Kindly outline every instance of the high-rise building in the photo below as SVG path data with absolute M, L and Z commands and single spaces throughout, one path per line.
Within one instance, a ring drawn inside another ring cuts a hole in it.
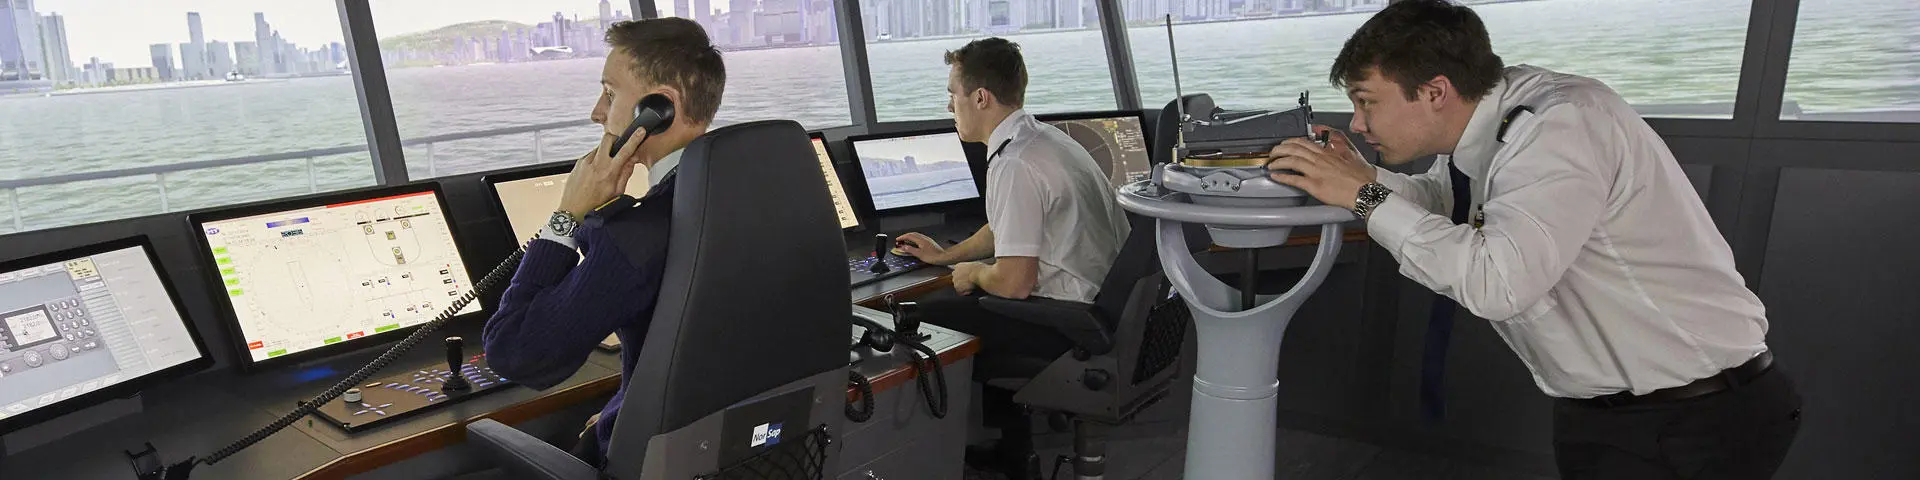
M 210 54 L 205 43 L 201 17 L 198 12 L 187 12 L 187 22 L 189 37 L 189 42 L 181 45 L 181 60 L 184 79 L 202 79 L 211 78 Z
M 832 0 L 805 0 L 808 6 L 803 10 L 806 27 L 806 42 L 817 45 L 837 42 L 837 27 L 834 21 L 836 17 Z
M 282 73 L 283 69 L 278 58 L 280 50 L 275 42 L 277 38 L 273 33 L 270 24 L 264 19 L 264 13 L 256 12 L 254 16 L 255 22 L 256 62 L 257 74 L 265 75 Z
M 277 63 L 281 65 L 283 74 L 303 74 L 312 72 L 312 65 L 307 55 L 300 50 L 297 46 L 284 40 L 276 30 L 273 35 L 273 41 L 279 49 Z
M 1058 28 L 1082 28 L 1086 26 L 1085 17 L 1085 7 L 1093 2 L 1083 2 L 1083 0 L 1054 0 L 1056 6 L 1053 27 Z
M 924 0 L 923 15 L 923 34 L 929 36 L 941 36 L 953 34 L 952 12 L 953 8 L 950 0 Z
M 161 81 L 171 81 L 177 79 L 172 44 L 161 43 L 150 45 L 150 50 L 152 65 L 156 70 L 156 74 Z
M 764 0 L 760 10 L 755 16 L 755 29 L 756 37 L 753 43 L 778 44 L 792 44 L 805 42 L 805 11 L 802 7 L 803 0 Z
M 48 73 L 47 77 L 56 85 L 72 84 L 76 79 L 77 73 L 73 65 L 64 19 L 61 15 L 55 13 L 41 17 L 39 27 L 42 39 L 42 47 L 45 52 L 43 63 Z
M 749 39 L 755 37 L 753 24 L 758 1 L 754 0 L 729 0 L 729 26 L 732 32 L 730 44 L 737 45 L 747 43 Z
M 709 36 L 712 37 L 715 31 L 710 0 L 692 0 L 694 16 L 695 21 L 707 29 Z M 719 39 L 714 38 L 715 42 Z
M 292 46 L 285 41 L 275 29 L 271 34 L 267 45 L 271 45 L 271 50 L 263 48 L 263 53 L 271 53 L 275 70 L 267 73 L 278 74 L 289 74 L 298 73 L 298 67 L 301 62 Z
M 599 15 L 598 22 L 601 32 L 606 31 L 614 20 L 611 4 L 608 0 L 600 0 L 599 5 Z
M 0 0 L 0 35 L 0 93 L 12 91 L 37 91 L 51 88 L 52 82 L 47 75 L 47 68 L 40 30 L 41 18 L 34 9 L 32 0 Z
M 232 44 L 235 54 L 237 71 L 246 76 L 256 76 L 260 74 L 259 51 L 256 42 L 244 41 Z
M 211 41 L 206 44 L 209 68 L 210 66 L 209 78 L 222 79 L 229 74 L 237 71 L 235 62 L 229 42 Z
M 348 53 L 341 42 L 333 42 L 329 44 L 330 54 L 329 60 L 332 66 L 338 66 L 348 62 Z
M 553 16 L 553 36 L 549 45 L 554 46 L 561 46 L 568 45 L 568 33 L 569 29 L 568 21 L 561 12 L 556 12 Z
M 860 20 L 865 41 L 870 42 L 876 40 L 881 32 L 880 21 L 879 2 L 872 0 L 858 0 L 861 13 Z
M 91 57 L 89 63 L 84 66 L 80 82 L 87 85 L 96 86 L 108 83 L 112 80 L 111 75 L 113 68 L 113 63 L 101 63 L 98 57 Z

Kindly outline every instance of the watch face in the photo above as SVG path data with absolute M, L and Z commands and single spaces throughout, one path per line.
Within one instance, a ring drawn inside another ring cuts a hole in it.
M 550 219 L 549 225 L 555 233 L 564 236 L 570 236 L 578 223 L 569 215 L 563 212 L 556 212 Z

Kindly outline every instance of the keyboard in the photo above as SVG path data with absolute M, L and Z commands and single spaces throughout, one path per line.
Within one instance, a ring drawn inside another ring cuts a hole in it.
M 872 273 L 870 269 L 875 261 L 873 255 L 862 258 L 850 258 L 848 262 L 850 277 L 850 287 L 858 287 L 911 272 L 928 265 L 915 258 L 908 256 L 898 256 L 889 254 L 886 259 L 888 271 L 878 274 Z

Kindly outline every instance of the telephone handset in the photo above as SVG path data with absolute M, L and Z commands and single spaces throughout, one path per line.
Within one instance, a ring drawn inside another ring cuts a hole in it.
M 654 93 L 642 98 L 636 105 L 632 119 L 626 129 L 610 146 L 607 156 L 611 158 L 615 157 L 637 132 L 644 129 L 646 134 L 642 141 L 671 127 L 675 117 L 674 104 L 663 94 Z
M 895 345 L 906 345 L 911 359 L 909 364 L 914 371 L 917 386 L 928 405 L 931 415 L 936 418 L 944 418 L 948 412 L 948 396 L 944 370 L 937 353 L 921 341 L 922 335 L 917 331 L 919 323 L 917 303 L 905 302 L 892 305 L 895 329 L 888 329 L 876 321 L 856 315 L 852 316 L 852 322 L 864 329 L 861 339 L 851 347 L 856 348 L 865 346 L 877 352 L 890 352 Z M 866 380 L 855 371 L 850 376 L 850 380 L 857 388 L 864 387 L 861 392 L 865 411 L 855 410 L 850 404 L 847 408 L 847 416 L 857 422 L 862 422 L 872 414 L 870 385 L 860 385 Z
M 149 445 L 145 451 L 137 453 L 127 452 L 130 462 L 141 480 L 185 480 L 197 464 L 211 465 L 260 441 L 318 410 L 323 405 L 337 398 L 390 364 L 450 321 L 456 313 L 506 279 L 516 270 L 526 250 L 523 244 L 474 284 L 474 290 L 458 298 L 433 320 L 426 323 L 364 367 L 309 400 L 299 402 L 296 409 L 259 430 L 203 458 L 193 457 L 169 466 L 160 462 L 157 451 Z M 674 117 L 674 106 L 670 99 L 660 94 L 652 94 L 643 98 L 636 107 L 634 117 L 623 135 L 616 139 L 609 156 L 615 155 L 638 130 L 645 129 L 649 135 L 641 138 L 642 143 L 670 126 Z

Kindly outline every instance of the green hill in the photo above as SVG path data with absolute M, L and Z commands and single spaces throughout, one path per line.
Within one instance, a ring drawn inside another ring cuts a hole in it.
M 533 26 L 516 22 L 501 20 L 485 20 L 451 25 L 427 31 L 408 33 L 380 39 L 380 47 L 384 50 L 403 49 L 413 51 L 452 51 L 458 41 L 475 37 L 497 42 L 503 32 L 521 29 L 533 30 Z

